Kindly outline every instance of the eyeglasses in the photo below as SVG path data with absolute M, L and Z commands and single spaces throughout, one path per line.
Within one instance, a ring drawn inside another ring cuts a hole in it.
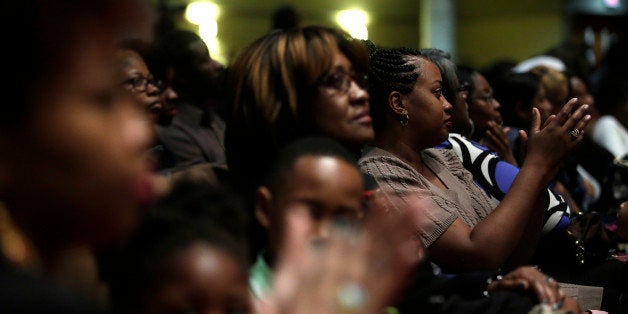
M 157 91 L 162 91 L 165 86 L 164 82 L 160 80 L 152 78 L 140 77 L 134 77 L 136 78 L 131 78 L 122 82 L 122 85 L 130 86 L 133 91 L 138 92 L 145 92 L 148 87 L 148 83 L 154 86 L 159 90 Z
M 485 96 L 481 96 L 469 98 L 471 100 L 479 99 L 484 101 L 490 104 L 493 102 L 494 98 L 494 94 L 492 90 L 490 90 Z
M 368 77 L 364 74 L 360 75 L 347 73 L 340 71 L 336 71 L 322 77 L 316 85 L 321 86 L 328 87 L 336 90 L 342 93 L 347 93 L 351 85 L 351 80 L 357 83 L 362 89 L 367 89 L 367 85 Z

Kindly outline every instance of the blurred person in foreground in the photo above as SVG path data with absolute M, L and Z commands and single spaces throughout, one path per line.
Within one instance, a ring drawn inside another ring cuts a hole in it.
M 91 1 L 87 2 L 65 1 L 28 0 L 2 3 L 3 37 L 22 48 L 8 52 L 11 72 L 18 73 L 8 84 L 7 89 L 19 94 L 20 98 L 9 106 L 0 120 L 0 182 L 0 196 L 16 223 L 35 248 L 41 262 L 38 269 L 27 272 L 15 268 L 3 259 L 0 263 L 0 313 L 96 313 L 105 310 L 89 293 L 89 287 L 75 281 L 98 281 L 98 275 L 93 264 L 93 255 L 101 249 L 124 240 L 137 224 L 145 208 L 155 197 L 154 177 L 144 154 L 151 141 L 151 131 L 137 103 L 120 88 L 115 72 L 115 54 L 120 37 L 130 35 L 149 38 L 151 15 L 150 6 L 140 1 Z M 7 21 L 20 20 L 26 26 L 17 28 Z M 76 261 L 80 267 L 67 267 Z

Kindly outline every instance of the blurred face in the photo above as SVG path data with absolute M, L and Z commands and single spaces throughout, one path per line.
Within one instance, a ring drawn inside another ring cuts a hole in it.
M 467 102 L 468 96 L 468 91 L 465 90 L 457 91 L 455 99 L 455 104 L 452 111 L 453 127 L 452 132 L 457 132 L 463 135 L 467 136 L 471 134 L 474 128 L 473 123 L 469 115 L 469 107 Z
M 541 117 L 541 122 L 544 123 L 548 119 L 550 115 L 554 114 L 555 109 L 554 105 L 550 102 L 546 96 L 546 91 L 545 87 L 541 84 L 537 92 L 537 93 L 533 99 L 533 106 L 539 109 Z
M 107 243 L 127 235 L 135 225 L 142 212 L 141 208 L 153 199 L 152 179 L 144 154 L 151 140 L 149 124 L 143 113 L 130 97 L 121 91 L 114 72 L 114 49 L 111 38 L 99 36 L 100 32 L 89 32 L 74 56 L 67 56 L 71 61 L 42 91 L 24 125 L 6 139 L 12 149 L 0 156 L 0 172 L 6 180 L 6 200 L 8 206 L 14 210 L 17 220 L 37 242 L 56 241 L 60 243 L 76 242 L 94 244 Z
M 492 121 L 500 125 L 502 124 L 502 118 L 500 112 L 497 110 L 500 108 L 500 104 L 497 100 L 493 98 L 493 91 L 487 80 L 480 73 L 475 72 L 472 77 L 473 83 L 475 87 L 475 90 L 471 92 L 469 99 L 469 114 L 474 123 L 476 130 L 476 134 L 481 137 L 484 136 L 485 132 L 489 127 L 487 122 Z
M 149 304 L 144 312 L 157 314 L 176 313 L 197 313 L 230 314 L 251 313 L 250 294 L 248 289 L 247 274 L 242 264 L 237 261 L 234 257 L 221 250 L 211 246 L 199 240 L 176 252 L 172 260 L 169 273 L 166 279 L 157 290 L 154 297 L 149 299 Z
M 416 58 L 414 62 L 419 63 L 417 67 L 421 73 L 415 84 L 411 93 L 407 94 L 401 94 L 401 103 L 407 108 L 409 119 L 407 128 L 415 131 L 413 140 L 420 149 L 434 146 L 446 140 L 453 125 L 451 113 L 453 109 L 452 105 L 446 100 L 442 93 L 442 81 L 440 72 L 437 66 L 433 63 L 423 58 Z
M 140 108 L 148 113 L 151 121 L 155 121 L 163 108 L 162 102 L 160 96 L 160 91 L 154 79 L 142 57 L 136 52 L 129 50 L 123 50 L 117 53 L 121 63 L 120 74 L 120 79 L 124 88 L 130 91 L 141 107 Z
M 317 97 L 313 105 L 316 124 L 322 133 L 335 139 L 346 145 L 354 147 L 360 147 L 374 139 L 374 132 L 372 126 L 372 121 L 369 112 L 369 96 L 367 91 L 356 82 L 354 70 L 349 60 L 342 53 L 337 52 L 334 57 L 334 63 L 331 71 L 323 80 L 319 88 Z
M 594 118 L 599 117 L 599 113 L 597 110 L 593 96 L 590 93 L 584 81 L 578 77 L 570 77 L 570 82 L 572 89 L 572 97 L 578 98 L 579 104 L 589 104 L 589 112 Z
M 272 249 L 276 250 L 283 242 L 283 238 L 285 227 L 285 213 L 298 205 L 308 208 L 313 227 L 309 236 L 313 239 L 323 240 L 328 238 L 332 223 L 339 218 L 348 221 L 355 221 L 363 216 L 362 200 L 363 182 L 361 174 L 356 167 L 334 157 L 323 156 L 302 156 L 295 164 L 291 173 L 281 188 L 273 197 L 269 229 Z
M 199 40 L 189 44 L 188 48 L 190 55 L 189 66 L 180 69 L 182 73 L 176 73 L 176 80 L 175 89 L 180 93 L 186 91 L 196 94 L 211 96 L 219 96 L 223 91 L 223 86 L 221 86 L 224 74 L 224 66 L 210 57 L 209 51 L 206 45 L 203 41 Z
M 160 125 L 170 125 L 177 113 L 176 104 L 179 98 L 178 94 L 172 85 L 173 75 L 174 77 L 174 69 L 169 69 L 165 74 L 162 91 L 159 95 L 162 105 L 162 109 L 157 119 L 157 123 Z
M 554 87 L 547 86 L 545 89 L 547 95 L 549 87 L 554 89 L 554 95 L 551 97 L 547 97 L 552 106 L 551 110 L 551 114 L 557 114 L 565 103 L 569 100 L 569 89 L 568 84 L 566 81 L 558 86 Z

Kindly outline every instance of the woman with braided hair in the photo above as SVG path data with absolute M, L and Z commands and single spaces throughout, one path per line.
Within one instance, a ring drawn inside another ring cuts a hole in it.
M 363 145 L 370 143 L 374 137 L 369 110 L 369 96 L 362 79 L 367 67 L 368 53 L 363 47 L 336 30 L 317 26 L 310 26 L 296 29 L 273 31 L 263 36 L 244 49 L 232 65 L 230 82 L 233 88 L 231 117 L 228 121 L 226 142 L 230 171 L 236 185 L 246 191 L 247 184 L 255 195 L 247 195 L 251 200 L 255 199 L 255 219 L 264 226 L 259 235 L 262 239 L 269 230 L 284 225 L 288 231 L 294 226 L 290 221 L 301 206 L 305 214 L 304 223 L 323 226 L 334 206 L 328 206 L 343 189 L 330 183 L 314 185 L 307 183 L 324 174 L 331 174 L 331 181 L 340 180 L 354 186 L 359 177 L 345 172 L 314 171 L 313 166 L 305 167 L 309 174 L 296 177 L 296 168 L 290 168 L 292 175 L 281 175 L 271 165 L 286 167 L 287 162 L 275 159 L 288 144 L 288 151 L 294 151 L 296 146 L 291 141 L 313 135 L 331 137 L 354 153 L 359 154 Z M 325 298 L 332 289 L 317 290 L 315 285 L 344 278 L 335 276 L 358 272 L 370 280 L 359 283 L 370 292 L 368 302 L 391 291 L 383 284 L 389 274 L 399 274 L 403 269 L 389 253 L 395 246 L 390 244 L 368 252 L 373 255 L 366 258 L 385 268 L 373 272 L 370 267 L 362 267 L 364 260 L 354 252 L 361 247 L 354 239 L 349 244 L 351 251 L 342 249 L 338 256 L 330 257 L 330 250 L 318 250 L 315 256 L 309 257 L 307 239 L 296 246 L 299 259 L 310 262 L 309 266 L 281 262 L 288 249 L 278 245 L 274 255 L 269 242 L 265 242 L 252 253 L 257 256 L 251 274 L 251 287 L 256 296 L 256 304 L 269 304 L 288 301 L 288 306 L 307 305 L 308 311 L 324 311 L 317 307 L 328 305 Z M 469 289 L 467 285 L 455 285 L 460 289 L 441 290 L 443 278 L 435 278 L 429 263 L 425 262 L 426 269 L 420 271 L 436 281 L 419 275 L 412 279 L 419 287 L 408 294 L 409 303 L 401 302 L 399 308 L 437 313 L 442 304 L 428 305 L 431 296 L 456 294 L 461 290 L 478 292 L 475 297 L 488 303 L 495 303 L 482 295 L 488 273 L 475 274 L 464 282 L 469 283 L 480 277 L 478 289 Z M 557 287 L 557 282 L 533 283 L 538 279 L 546 276 L 528 266 L 528 270 L 519 269 L 512 273 L 516 280 L 509 282 L 507 275 L 499 288 L 507 289 L 527 284 L 531 292 L 551 305 L 562 299 L 557 290 L 546 288 L 551 285 Z M 405 224 L 393 223 L 393 229 L 385 228 L 373 235 L 377 241 L 367 241 L 368 245 L 377 245 L 381 240 L 387 243 L 399 237 L 406 239 Z M 289 297 L 273 301 L 273 294 L 284 291 L 282 275 L 288 268 L 299 271 L 289 281 L 299 283 L 298 287 L 288 287 Z M 374 222 L 378 229 L 388 224 L 383 216 L 370 216 L 386 213 L 370 207 L 363 219 Z M 276 229 L 272 238 L 298 242 L 303 235 L 281 234 Z M 308 149 L 318 151 L 326 147 L 322 143 L 314 141 Z M 321 186 L 336 193 L 314 194 Z M 273 187 L 269 183 L 278 179 L 286 180 L 284 184 Z M 319 238 L 330 242 L 330 238 L 320 233 Z M 329 257 L 337 268 L 328 268 Z M 318 235 L 315 231 L 327 228 L 311 228 L 312 235 Z M 402 286 L 402 280 L 395 280 L 395 286 Z M 308 280 L 294 279 L 305 274 Z M 306 145 L 296 151 L 307 152 Z M 304 304 L 304 298 L 315 302 Z M 404 252 L 412 252 L 410 248 L 404 247 Z M 355 193 L 350 193 L 350 199 L 355 199 Z M 386 215 L 385 218 L 405 218 Z M 414 200 L 413 204 L 420 204 L 421 200 Z M 413 292 L 426 292 L 419 296 Z M 407 218 L 401 222 L 414 221 Z M 284 269 L 282 265 L 293 266 Z
M 418 233 L 428 249 L 435 263 L 450 272 L 471 270 L 507 268 L 529 262 L 541 233 L 547 198 L 545 191 L 560 162 L 569 151 L 582 140 L 581 136 L 571 136 L 569 130 L 585 128 L 590 118 L 584 105 L 571 113 L 577 99 L 570 100 L 559 113 L 541 128 L 538 109 L 533 109 L 534 120 L 531 131 L 526 159 L 504 198 L 498 203 L 491 199 L 474 183 L 472 174 L 465 170 L 460 160 L 452 150 L 431 148 L 447 139 L 452 125 L 451 104 L 443 97 L 442 78 L 437 66 L 414 49 L 400 48 L 396 49 L 370 49 L 369 85 L 371 109 L 376 136 L 373 146 L 367 149 L 359 162 L 362 170 L 375 177 L 380 188 L 387 192 L 400 195 L 407 200 L 411 198 L 427 198 L 429 206 L 415 209 L 428 218 L 427 223 L 421 220 Z

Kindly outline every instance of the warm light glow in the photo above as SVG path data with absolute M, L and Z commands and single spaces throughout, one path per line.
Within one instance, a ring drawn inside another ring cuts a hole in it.
M 198 33 L 208 47 L 212 59 L 224 64 L 226 60 L 220 46 L 218 35 L 218 25 L 217 20 L 219 13 L 219 8 L 215 3 L 207 1 L 195 1 L 188 4 L 185 14 L 186 19 L 192 23 L 198 25 Z
M 368 14 L 362 10 L 353 9 L 351 10 L 347 10 L 341 11 L 337 14 L 336 19 L 338 24 L 344 29 L 353 37 L 359 39 L 368 39 L 368 32 L 367 28 L 368 20 Z
M 216 35 L 217 29 L 215 24 L 208 23 L 206 24 L 199 25 L 199 35 L 203 40 L 207 46 L 209 50 L 211 57 L 215 60 L 223 64 L 227 63 L 219 41 Z
M 195 2 L 191 2 L 186 8 L 185 14 L 185 18 L 192 23 L 198 25 L 206 23 L 208 21 L 216 21 L 219 13 L 219 8 L 215 3 L 206 1 L 199 1 Z
M 209 21 L 205 21 L 201 24 L 199 24 L 199 35 L 203 38 L 216 38 L 218 34 L 218 26 L 216 21 L 214 20 L 207 20 Z

